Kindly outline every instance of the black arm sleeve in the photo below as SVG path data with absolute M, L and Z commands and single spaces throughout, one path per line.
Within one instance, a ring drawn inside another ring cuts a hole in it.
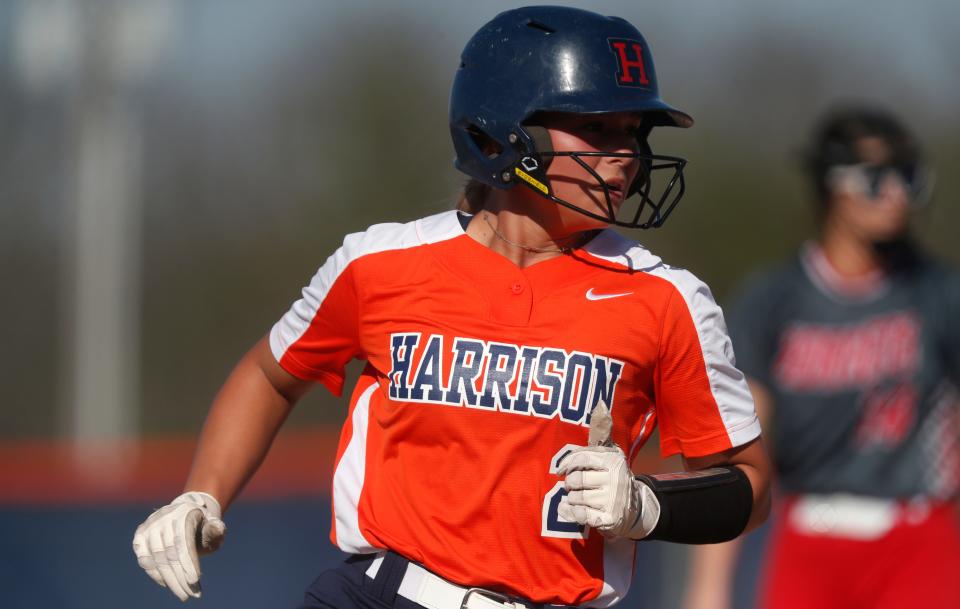
M 738 537 L 745 529 L 751 515 L 753 502 L 753 490 L 748 477 L 740 468 L 733 466 L 720 466 L 704 470 L 658 475 L 641 475 L 636 477 L 652 489 L 660 505 L 661 512 L 658 523 L 654 529 L 645 539 L 690 544 L 707 544 L 724 542 Z

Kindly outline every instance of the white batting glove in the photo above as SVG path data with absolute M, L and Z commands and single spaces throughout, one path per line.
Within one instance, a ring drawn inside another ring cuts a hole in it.
M 559 465 L 558 474 L 565 476 L 565 487 L 568 492 L 559 502 L 558 511 L 561 518 L 597 529 L 604 536 L 637 539 L 645 537 L 653 530 L 659 520 L 660 506 L 651 489 L 634 477 L 623 452 L 618 446 L 579 446 L 563 458 Z
M 137 528 L 133 541 L 133 549 L 139 564 L 156 583 L 170 589 L 182 602 L 191 597 L 201 597 L 199 554 L 208 554 L 218 549 L 223 541 L 226 527 L 221 518 L 220 505 L 214 497 L 204 492 L 187 492 L 174 499 L 170 504 L 155 511 Z

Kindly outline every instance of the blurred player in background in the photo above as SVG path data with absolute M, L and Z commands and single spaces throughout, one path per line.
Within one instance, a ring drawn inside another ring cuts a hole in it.
M 367 363 L 353 391 L 333 474 L 333 542 L 352 556 L 342 566 L 325 572 L 308 588 L 304 607 L 470 609 L 554 604 L 606 607 L 622 599 L 632 579 L 636 539 L 699 543 L 731 539 L 762 522 L 767 515 L 769 466 L 746 379 L 734 365 L 722 316 L 705 284 L 610 229 L 610 224 L 643 228 L 661 225 L 683 192 L 683 159 L 652 154 L 646 139 L 655 126 L 691 126 L 692 119 L 661 101 L 649 48 L 638 30 L 625 21 L 571 8 L 537 7 L 504 12 L 477 32 L 463 52 L 451 95 L 450 124 L 459 169 L 471 176 L 460 208 L 405 224 L 381 224 L 347 237 L 303 291 L 303 297 L 239 363 L 214 401 L 184 494 L 146 519 L 136 532 L 133 551 L 148 574 L 183 600 L 200 595 L 197 549 L 215 550 L 225 531 L 221 515 L 256 469 L 294 402 L 317 382 L 340 395 L 347 361 L 359 358 Z M 691 473 L 634 477 L 629 464 L 659 423 L 662 453 L 683 455 Z M 654 176 L 666 173 L 664 190 L 653 190 Z
M 924 254 L 910 235 L 911 218 L 930 196 L 931 183 L 915 139 L 894 116 L 871 107 L 849 107 L 827 115 L 816 129 L 806 166 L 818 197 L 818 238 L 806 244 L 795 258 L 748 281 L 731 312 L 730 330 L 739 364 L 748 375 L 759 413 L 771 437 L 779 500 L 759 592 L 759 606 L 768 609 L 960 607 L 960 538 L 956 509 L 960 471 L 960 421 L 956 389 L 960 384 L 960 275 Z M 729 608 L 737 542 L 695 549 L 692 559 L 686 609 Z

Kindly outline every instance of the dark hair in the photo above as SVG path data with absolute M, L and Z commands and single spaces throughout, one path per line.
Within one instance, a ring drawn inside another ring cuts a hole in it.
M 456 209 L 474 215 L 483 210 L 486 199 L 491 189 L 490 186 L 476 179 L 470 178 L 465 185 L 456 204 Z
M 852 165 L 867 161 L 857 145 L 865 138 L 875 137 L 881 139 L 888 145 L 890 158 L 885 163 L 901 167 L 914 167 L 920 162 L 920 152 L 914 137 L 896 117 L 883 109 L 863 105 L 839 107 L 826 114 L 820 121 L 814 132 L 813 140 L 805 155 L 805 166 L 820 201 L 823 205 L 829 201 L 830 191 L 827 176 L 831 168 L 840 165 Z

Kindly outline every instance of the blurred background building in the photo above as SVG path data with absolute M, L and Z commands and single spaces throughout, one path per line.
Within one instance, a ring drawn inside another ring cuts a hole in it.
M 513 3 L 426 0 L 411 2 L 290 0 L 10 0 L 0 4 L 0 468 L 0 534 L 6 541 L 0 568 L 4 607 L 163 607 L 177 602 L 140 573 L 128 545 L 134 528 L 147 512 L 179 492 L 208 403 L 234 362 L 282 314 L 343 235 L 380 221 L 403 221 L 450 207 L 463 179 L 454 169 L 446 121 L 447 95 L 461 47 L 481 24 Z M 719 300 L 745 273 L 793 251 L 812 225 L 809 191 L 798 170 L 798 154 L 813 118 L 837 101 L 872 100 L 904 116 L 925 144 L 938 175 L 936 195 L 918 225 L 925 244 L 941 256 L 960 264 L 960 175 L 951 169 L 960 156 L 960 42 L 955 34 L 960 6 L 951 0 L 761 2 L 693 0 L 663 3 L 608 0 L 587 7 L 635 22 L 652 45 L 663 95 L 698 120 L 694 129 L 654 132 L 654 150 L 689 158 L 687 196 L 664 229 L 633 235 L 666 259 L 694 271 L 712 286 Z M 317 390 L 299 405 L 268 463 L 228 518 L 232 530 L 224 551 L 206 562 L 204 607 L 294 605 L 314 573 L 337 556 L 326 539 L 329 516 L 327 485 L 344 403 Z M 682 549 L 651 544 L 643 547 L 632 607 L 675 607 L 683 560 Z

